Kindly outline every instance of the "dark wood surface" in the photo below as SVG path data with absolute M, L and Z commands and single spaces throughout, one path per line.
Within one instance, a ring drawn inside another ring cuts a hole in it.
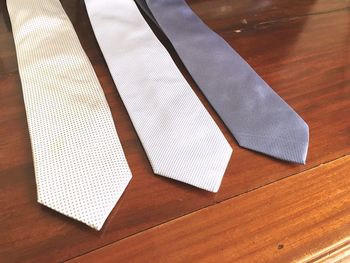
M 217 259 L 222 259 L 226 262 L 277 262 L 310 261 L 330 252 L 325 247 L 325 242 L 340 248 L 350 244 L 350 215 L 349 211 L 350 199 L 350 180 L 349 173 L 350 157 L 348 156 L 277 182 L 236 198 L 231 199 L 145 231 L 70 261 L 68 263 L 89 262 L 221 262 Z
M 234 203 L 247 194 L 252 195 L 264 186 L 291 176 L 303 177 L 306 173 L 300 173 L 350 154 L 350 0 L 272 0 L 268 1 L 254 0 L 241 1 L 231 0 L 189 0 L 188 2 L 205 22 L 228 41 L 257 71 L 273 88 L 283 98 L 301 115 L 310 126 L 310 148 L 306 165 L 295 165 L 283 162 L 240 148 L 183 68 L 169 44 L 161 37 L 191 85 L 219 125 L 233 148 L 234 152 L 219 192 L 215 195 L 181 183 L 154 175 L 109 73 L 91 29 L 83 2 L 78 0 L 61 1 L 73 23 L 83 46 L 92 62 L 107 97 L 125 153 L 134 177 L 122 198 L 111 214 L 102 230 L 97 232 L 38 204 L 36 200 L 35 178 L 29 138 L 12 34 L 4 0 L 0 0 L 0 198 L 0 261 L 60 261 L 70 259 L 175 219 L 185 216 L 210 206 L 220 209 L 220 202 L 230 199 Z M 333 240 L 325 234 L 322 238 L 324 245 L 330 246 Z M 336 191 L 336 184 L 330 184 L 329 192 Z M 231 212 L 240 217 L 240 208 Z M 229 225 L 231 221 L 227 220 L 221 223 Z M 255 249 L 252 242 L 250 249 Z M 307 225 L 303 231 L 308 232 Z

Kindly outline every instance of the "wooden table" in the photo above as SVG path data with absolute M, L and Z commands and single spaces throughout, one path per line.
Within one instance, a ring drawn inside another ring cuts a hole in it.
M 334 261 L 348 256 L 350 244 L 350 26 L 350 0 L 188 0 L 191 6 L 206 23 L 228 41 L 256 70 L 304 119 L 310 126 L 310 147 L 306 165 L 295 165 L 283 162 L 240 148 L 186 72 L 168 43 L 161 37 L 191 85 L 212 115 L 235 150 L 219 192 L 214 194 L 171 180 L 153 174 L 147 158 L 114 85 L 91 29 L 83 2 L 78 0 L 66 0 L 62 2 L 97 73 L 107 97 L 129 163 L 134 176 L 124 195 L 111 214 L 102 230 L 98 232 L 36 203 L 35 178 L 24 105 L 10 24 L 4 0 L 0 0 L 0 235 L 0 262 L 46 262 L 71 260 L 75 262 L 108 261 L 117 262 L 288 262 L 293 260 L 322 262 L 326 260 Z

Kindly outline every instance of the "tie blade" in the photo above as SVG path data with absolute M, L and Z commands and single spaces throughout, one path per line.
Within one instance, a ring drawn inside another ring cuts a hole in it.
M 99 43 L 119 92 L 129 114 L 133 124 L 155 173 L 167 177 L 193 185 L 214 192 L 218 190 L 232 151 L 221 131 L 176 66 L 168 52 L 161 44 L 141 15 L 134 1 L 116 1 L 106 0 L 94 1 L 85 1 L 89 17 Z M 135 71 L 139 74 L 131 74 Z M 110 43 L 114 43 L 111 47 Z
M 156 174 L 166 177 L 212 192 L 218 192 L 220 185 L 233 151 L 223 136 L 223 141 L 215 140 L 219 143 L 212 143 L 208 142 L 208 144 L 202 147 L 193 148 L 171 149 L 167 154 L 168 156 L 162 161 L 154 155 L 149 158 L 154 172 Z M 164 160 L 168 160 L 165 163 Z
M 284 160 L 299 163 L 305 163 L 308 144 L 308 129 L 304 121 L 283 101 L 231 47 L 226 41 L 210 29 L 191 9 L 184 0 L 162 1 L 136 0 L 147 14 L 151 13 L 157 19 L 158 25 L 170 41 L 192 77 L 208 100 L 241 146 Z M 294 127 L 300 127 L 305 126 L 304 130 L 293 135 Z
M 305 164 L 307 155 L 309 138 L 309 129 L 306 123 L 304 121 L 302 126 L 300 126 L 292 132 L 278 131 L 278 136 L 270 136 L 266 134 L 252 134 L 252 130 L 250 133 L 235 132 L 235 137 L 241 147 L 253 150 L 282 160 L 301 164 Z
M 54 184 L 51 183 L 46 180 L 37 180 L 38 189 L 37 187 L 38 202 L 43 205 L 71 218 L 79 221 L 94 229 L 99 230 L 101 229 L 108 216 L 123 193 L 131 179 L 131 175 L 127 176 L 123 175 L 122 177 L 116 178 L 112 182 L 110 179 L 106 180 L 101 179 L 98 185 L 94 184 L 91 184 L 91 178 L 89 177 L 81 178 L 79 184 L 72 184 L 72 182 L 63 177 Z M 103 174 L 98 176 L 103 178 Z
M 78 220 L 98 230 L 101 228 L 108 215 L 123 192 L 131 178 L 131 173 L 116 131 L 111 113 L 100 84 L 92 66 L 81 45 L 72 25 L 59 0 L 38 0 L 32 1 L 8 0 L 7 5 L 11 21 L 16 48 L 18 64 L 30 134 L 39 202 L 61 213 Z

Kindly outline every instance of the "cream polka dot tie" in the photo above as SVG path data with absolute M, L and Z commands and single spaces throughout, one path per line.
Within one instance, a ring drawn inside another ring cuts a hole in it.
M 92 26 L 113 78 L 148 157 L 155 173 L 170 178 L 213 192 L 217 192 L 219 188 L 226 168 L 231 156 L 232 150 L 222 133 L 184 78 L 165 49 L 156 37 L 142 16 L 133 0 L 85 0 L 86 5 Z
M 11 20 L 16 47 L 17 56 L 32 147 L 37 187 L 38 202 L 74 219 L 78 220 L 99 231 L 131 179 L 131 174 L 115 129 L 111 113 L 101 87 L 93 69 L 77 38 L 73 27 L 58 0 L 6 0 Z

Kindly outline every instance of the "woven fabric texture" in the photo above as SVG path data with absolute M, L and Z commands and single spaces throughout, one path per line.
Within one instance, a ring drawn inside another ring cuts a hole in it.
M 92 26 L 115 83 L 149 159 L 155 173 L 167 177 L 213 192 L 217 192 L 232 152 L 231 148 L 220 130 L 177 68 L 169 54 L 156 37 L 142 16 L 133 0 L 124 0 L 120 1 L 110 0 L 85 0 L 86 5 Z
M 168 38 L 192 77 L 208 100 L 241 146 L 250 149 L 287 161 L 305 164 L 307 155 L 309 140 L 309 127 L 302 118 L 280 97 L 273 90 L 226 41 L 207 26 L 193 11 L 184 0 L 135 0 L 155 22 Z

